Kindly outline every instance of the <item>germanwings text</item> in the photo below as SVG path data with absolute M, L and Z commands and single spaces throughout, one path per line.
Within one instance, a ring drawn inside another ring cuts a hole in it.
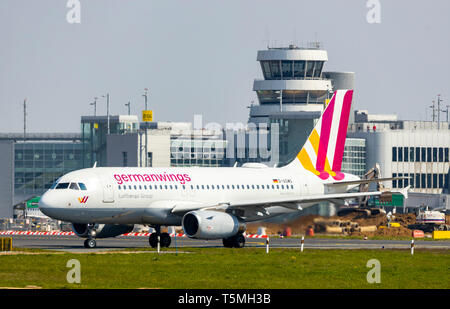
M 126 182 L 160 182 L 158 181 L 165 182 L 179 182 L 180 184 L 184 184 L 191 181 L 191 179 L 188 174 L 168 174 L 165 172 L 162 174 L 114 174 L 114 177 L 118 184 L 120 185 Z

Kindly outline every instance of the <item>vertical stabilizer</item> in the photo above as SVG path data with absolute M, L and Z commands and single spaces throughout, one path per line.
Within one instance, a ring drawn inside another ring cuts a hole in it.
M 344 179 L 344 175 L 341 171 L 341 167 L 343 156 L 353 92 L 353 90 L 337 90 L 330 101 L 304 145 L 296 157 L 286 168 L 298 168 L 301 166 L 324 180 L 331 176 L 336 180 Z

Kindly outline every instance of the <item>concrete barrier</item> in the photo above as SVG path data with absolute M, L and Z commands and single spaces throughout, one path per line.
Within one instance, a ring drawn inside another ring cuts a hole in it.
M 433 231 L 432 235 L 433 239 L 450 239 L 450 231 Z

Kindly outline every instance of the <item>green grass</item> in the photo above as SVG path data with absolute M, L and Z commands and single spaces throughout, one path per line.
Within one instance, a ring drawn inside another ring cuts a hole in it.
M 60 254 L 42 253 L 38 255 L 0 255 L 0 287 L 23 287 L 31 285 L 47 288 L 176 288 L 184 289 L 199 288 L 268 288 L 272 289 L 305 288 L 351 288 L 450 288 L 450 252 L 445 250 L 417 250 L 413 256 L 406 250 L 306 250 L 302 253 L 293 249 L 271 249 L 268 255 L 263 248 L 230 249 L 220 248 L 182 248 L 191 253 L 167 254 L 157 254 L 152 252 L 123 254 L 119 253 L 105 254 Z M 67 284 L 66 276 L 69 269 L 65 265 L 69 259 L 78 259 L 81 264 L 81 284 Z M 366 279 L 367 273 L 370 269 L 366 266 L 368 259 L 378 259 L 381 264 L 381 284 L 369 284 Z

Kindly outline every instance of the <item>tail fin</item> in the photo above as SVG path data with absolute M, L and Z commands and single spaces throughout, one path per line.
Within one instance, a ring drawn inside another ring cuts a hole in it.
M 341 167 L 346 137 L 351 104 L 353 94 L 353 90 L 337 90 L 330 101 L 304 145 L 293 161 L 286 166 L 288 168 L 297 168 L 301 166 L 324 180 L 331 176 L 336 180 L 342 180 L 344 175 L 341 171 Z

